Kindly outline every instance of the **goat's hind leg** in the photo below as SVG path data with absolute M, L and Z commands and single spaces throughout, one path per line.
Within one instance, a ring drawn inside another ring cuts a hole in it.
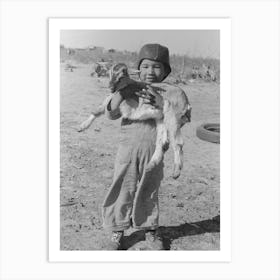
M 168 119 L 168 123 L 166 123 L 167 128 L 170 141 L 172 147 L 174 152 L 174 165 L 172 177 L 176 179 L 180 176 L 181 170 L 183 166 L 183 144 L 184 144 L 179 123 L 177 121 L 176 116 L 172 114 Z
M 152 169 L 157 165 L 163 160 L 164 152 L 163 146 L 164 147 L 168 141 L 167 131 L 165 126 L 162 120 L 158 120 L 160 121 L 157 121 L 157 132 L 156 145 L 155 150 L 150 161 L 147 166 L 146 169 L 148 171 Z

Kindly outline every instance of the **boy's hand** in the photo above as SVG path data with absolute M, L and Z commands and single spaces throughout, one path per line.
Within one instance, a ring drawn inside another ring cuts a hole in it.
M 138 96 L 142 98 L 145 104 L 149 104 L 155 107 L 156 108 L 162 109 L 163 107 L 163 97 L 155 91 L 154 90 L 151 86 L 147 85 L 147 90 L 142 90 L 142 91 L 137 93 Z
M 90 115 L 90 117 L 88 119 L 81 123 L 81 124 L 77 130 L 79 132 L 81 132 L 89 128 L 92 123 L 94 119 L 94 115 Z

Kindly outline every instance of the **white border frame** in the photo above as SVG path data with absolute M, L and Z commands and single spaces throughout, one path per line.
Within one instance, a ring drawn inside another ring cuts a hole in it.
M 226 0 L 222 1 L 210 0 L 181 0 L 105 1 L 54 1 L 0 0 L 0 8 L 0 69 L 1 143 L 0 236 L 0 279 L 10 280 L 15 279 L 35 280 L 42 279 L 80 279 L 129 280 L 133 279 L 174 280 L 190 279 L 205 280 L 231 280 L 236 279 L 273 280 L 280 279 L 279 198 L 279 86 L 280 66 L 279 62 L 280 26 L 279 0 Z M 121 263 L 48 263 L 48 207 L 47 203 L 48 189 L 48 59 L 48 30 L 48 17 L 117 17 L 221 17 L 228 16 L 232 18 L 232 206 L 232 261 L 228 263 Z M 25 65 L 25 71 L 21 71 L 21 75 L 15 75 L 14 65 Z M 264 79 L 259 70 L 259 69 L 271 69 L 270 77 Z M 265 133 L 259 134 L 259 127 L 265 127 Z M 258 68 L 251 68 L 255 63 L 258 57 Z M 261 221 L 265 227 L 259 227 Z
M 196 19 L 178 18 L 113 18 L 77 19 L 67 19 L 51 18 L 49 21 L 49 220 L 49 260 L 53 262 L 113 262 L 117 260 L 123 262 L 166 262 L 229 262 L 231 258 L 231 143 L 231 100 L 231 22 L 229 18 Z M 60 41 L 60 30 L 91 30 L 146 29 L 151 29 L 155 30 L 159 29 L 166 30 L 177 30 L 181 29 L 200 30 L 220 30 L 220 51 L 221 73 L 220 91 L 221 97 L 221 153 L 220 172 L 221 176 L 220 185 L 221 194 L 220 198 L 221 202 L 221 210 L 220 251 L 159 251 L 118 251 L 114 252 L 104 251 L 60 251 L 60 213 L 59 190 L 60 180 L 59 173 L 60 169 L 59 154 L 60 148 L 59 144 L 60 134 L 59 126 L 60 112 L 60 105 L 59 101 L 60 91 L 60 55 L 59 51 Z M 102 28 L 96 28 L 96 26 L 102 26 Z

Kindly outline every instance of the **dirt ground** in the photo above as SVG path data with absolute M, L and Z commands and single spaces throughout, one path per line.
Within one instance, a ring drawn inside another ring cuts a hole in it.
M 112 181 L 114 160 L 118 145 L 120 120 L 112 121 L 103 116 L 96 120 L 87 131 L 78 133 L 77 128 L 80 123 L 87 118 L 92 109 L 101 102 L 108 91 L 106 87 L 108 79 L 102 78 L 90 77 L 90 66 L 81 64 L 71 72 L 64 71 L 64 65 L 61 65 L 61 91 L 60 102 L 61 114 L 60 125 L 61 131 L 60 154 L 61 158 L 60 181 L 60 220 L 61 224 L 60 237 L 60 250 L 104 250 L 109 234 L 103 230 L 100 207 Z M 181 128 L 184 140 L 184 166 L 181 176 L 175 181 L 171 176 L 173 161 L 172 148 L 165 154 L 165 177 L 162 182 L 159 195 L 160 205 L 160 231 L 164 240 L 164 246 L 166 250 L 219 250 L 220 246 L 220 145 L 200 140 L 196 135 L 196 127 L 205 122 L 220 122 L 220 84 L 200 81 L 195 81 L 180 86 L 187 94 L 193 108 L 192 115 L 192 122 Z M 130 229 L 125 234 L 125 250 L 149 250 L 153 249 L 145 240 L 143 231 Z

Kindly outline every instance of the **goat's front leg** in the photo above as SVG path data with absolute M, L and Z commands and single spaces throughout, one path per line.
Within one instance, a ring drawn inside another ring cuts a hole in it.
M 96 109 L 92 111 L 91 115 L 84 121 L 81 123 L 77 130 L 79 132 L 81 132 L 89 128 L 95 119 L 100 116 L 104 114 L 105 113 L 105 109 L 108 103 L 111 98 L 112 97 L 107 97 Z
M 86 120 L 81 123 L 77 130 L 79 132 L 81 132 L 89 128 L 91 125 L 95 118 L 95 117 L 92 113 Z
M 158 120 L 157 123 L 157 132 L 156 145 L 155 150 L 150 161 L 147 166 L 146 169 L 148 171 L 152 169 L 157 165 L 163 160 L 164 152 L 164 151 L 163 147 L 167 144 L 168 140 L 168 137 L 166 128 L 163 122 L 163 120 Z

